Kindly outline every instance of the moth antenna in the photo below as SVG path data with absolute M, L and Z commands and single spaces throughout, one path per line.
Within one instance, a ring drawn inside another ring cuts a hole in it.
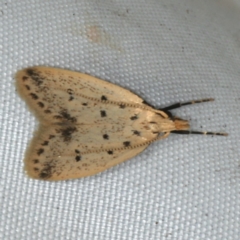
M 228 136 L 228 133 L 211 132 L 203 132 L 199 131 L 183 130 L 173 130 L 175 131 L 171 131 L 171 133 L 180 134 L 196 134 L 207 135 L 211 135 L 224 136 Z
M 212 98 L 205 98 L 207 99 L 194 100 L 186 102 L 181 103 L 181 102 L 176 103 L 164 108 L 159 109 L 163 111 L 168 111 L 174 109 L 179 108 L 183 106 L 195 104 L 200 103 L 214 101 L 214 99 Z

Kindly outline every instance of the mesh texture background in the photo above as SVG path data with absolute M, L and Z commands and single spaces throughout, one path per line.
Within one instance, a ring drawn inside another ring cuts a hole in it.
M 28 0 L 2 1 L 0 3 L 0 74 L 1 78 L 0 111 L 0 239 L 14 240 L 19 239 L 53 239 L 110 240 L 114 239 L 149 240 L 169 239 L 198 240 L 240 239 L 240 154 L 239 150 L 240 94 L 240 1 L 188 0 L 177 1 L 171 0 L 153 1 L 131 0 L 107 0 L 103 1 L 83 0 L 60 0 L 56 1 Z M 16 93 L 14 75 L 19 69 L 36 65 L 54 66 L 84 72 L 115 83 L 133 91 L 158 108 L 180 101 L 213 97 L 216 101 L 182 108 L 172 112 L 185 119 L 190 120 L 192 129 L 228 132 L 228 137 L 209 137 L 198 135 L 172 135 L 165 140 L 154 143 L 141 154 L 130 160 L 93 177 L 70 181 L 54 182 L 46 182 L 29 179 L 24 173 L 22 160 L 27 146 L 37 125 L 37 121 Z

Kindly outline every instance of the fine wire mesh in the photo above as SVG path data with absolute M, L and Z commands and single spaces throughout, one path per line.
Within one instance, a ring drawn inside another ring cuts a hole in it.
M 1 161 L 0 174 L 0 239 L 48 239 L 113 240 L 111 239 L 151 240 L 168 239 L 199 240 L 240 239 L 240 162 L 239 158 L 240 86 L 240 2 L 227 0 L 217 1 L 165 0 L 161 1 L 113 0 L 98 1 L 88 0 L 60 0 L 56 1 L 28 0 L 0 1 L 0 73 L 1 77 L 0 112 L 0 157 Z M 213 97 L 216 101 L 189 106 L 172 111 L 179 116 L 190 121 L 191 129 L 228 132 L 228 137 L 192 135 L 172 135 L 166 139 L 152 144 L 141 154 L 128 161 L 95 176 L 74 180 L 58 182 L 46 182 L 29 179 L 23 172 L 23 159 L 25 150 L 38 123 L 15 91 L 14 76 L 17 70 L 34 65 L 52 66 L 84 72 L 112 82 L 131 90 L 158 108 L 180 101 Z

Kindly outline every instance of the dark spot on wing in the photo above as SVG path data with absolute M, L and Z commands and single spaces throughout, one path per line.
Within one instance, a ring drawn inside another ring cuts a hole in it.
M 124 147 L 126 147 L 130 146 L 130 141 L 127 141 L 123 142 Z
M 44 108 L 44 104 L 42 102 L 38 102 L 39 107 Z
M 67 142 L 71 141 L 72 137 L 72 134 L 77 131 L 77 128 L 75 127 L 66 127 L 64 128 L 58 129 L 57 132 L 61 133 L 61 136 L 65 142 Z
M 123 109 L 127 106 L 125 104 L 121 104 L 118 106 L 122 109 Z
M 31 77 L 35 84 L 35 85 L 39 86 L 43 83 L 44 79 L 45 78 L 41 76 L 38 71 L 37 72 L 34 68 L 30 68 L 26 70 L 27 75 Z
M 41 148 L 37 150 L 37 154 L 40 156 L 44 151 L 44 150 L 45 149 Z
M 29 78 L 27 76 L 23 76 L 22 79 L 24 81 L 25 81 Z
M 67 89 L 67 93 L 69 94 L 73 94 L 74 93 L 72 89 Z
M 27 85 L 25 85 L 26 89 L 29 90 L 30 90 L 30 87 Z
M 62 110 L 60 114 L 64 117 L 63 118 L 67 120 L 68 121 L 70 121 L 74 123 L 75 121 L 76 123 L 76 118 L 71 116 L 68 112 L 67 110 Z
M 55 114 L 54 119 L 62 119 L 62 116 L 58 115 L 56 115 Z
M 75 153 L 78 155 L 75 157 L 75 159 L 77 162 L 81 160 L 81 158 L 80 151 L 77 149 L 75 149 Z
M 53 167 L 50 163 L 46 163 L 45 166 L 39 174 L 39 178 L 43 179 L 47 179 L 51 177 L 52 175 Z
M 136 130 L 132 130 L 134 135 L 140 136 L 141 134 L 141 132 Z
M 56 119 L 60 119 L 64 121 L 64 120 L 67 121 L 74 123 L 77 121 L 76 118 L 71 116 L 66 109 L 64 109 L 60 111 L 59 114 L 60 115 L 55 115 L 54 118 Z
M 113 153 L 113 152 L 114 151 L 110 150 L 106 152 L 110 155 L 114 154 Z
M 38 99 L 38 96 L 34 93 L 30 93 L 30 95 L 34 100 Z
M 73 97 L 74 91 L 71 89 L 67 89 L 67 93 L 71 96 L 69 96 L 69 101 L 71 101 L 75 98 Z
M 33 162 L 35 164 L 39 163 L 39 160 L 38 159 L 34 159 Z
M 45 141 L 41 144 L 43 146 L 47 146 L 49 142 L 50 141 Z
M 32 76 L 34 74 L 34 70 L 30 68 L 28 69 L 26 69 L 26 73 L 30 76 Z
M 79 155 L 78 154 L 75 158 L 75 159 L 77 162 L 81 160 L 81 156 Z
M 52 112 L 48 109 L 44 111 L 46 114 L 50 114 Z
M 107 101 L 108 100 L 106 96 L 102 95 L 101 100 L 103 101 Z
M 55 137 L 55 135 L 49 135 L 49 139 L 51 139 Z
M 108 134 L 104 134 L 103 136 L 103 140 L 104 139 L 108 140 L 109 139 L 109 135 Z
M 89 104 L 85 103 L 82 103 L 83 106 L 87 106 Z
M 137 120 L 138 118 L 139 117 L 135 114 L 135 115 L 129 118 L 132 120 Z
M 100 111 L 101 117 L 106 117 L 107 115 L 105 110 L 102 110 Z

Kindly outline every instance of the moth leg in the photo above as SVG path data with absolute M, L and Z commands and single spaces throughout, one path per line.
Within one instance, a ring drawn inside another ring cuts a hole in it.
M 169 136 L 170 132 L 165 132 L 164 134 L 157 137 L 157 138 L 152 141 L 153 142 L 166 138 Z
M 186 105 L 190 105 L 198 103 L 208 102 L 210 101 L 214 101 L 214 99 L 212 98 L 206 98 L 208 99 L 194 100 L 190 101 L 181 103 L 181 102 L 176 103 L 164 108 L 159 109 L 163 111 L 168 111 L 174 109 L 179 108 Z

